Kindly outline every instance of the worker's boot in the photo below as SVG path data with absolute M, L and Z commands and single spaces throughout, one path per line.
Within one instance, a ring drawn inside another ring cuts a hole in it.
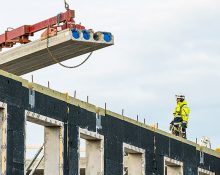
M 188 139 L 187 138 L 186 133 L 186 129 L 184 128 L 182 128 L 182 138 Z
M 187 139 L 186 134 L 187 123 L 183 122 L 181 125 L 181 129 L 182 137 L 183 138 Z
M 187 139 L 186 134 L 187 133 L 182 133 L 182 138 Z

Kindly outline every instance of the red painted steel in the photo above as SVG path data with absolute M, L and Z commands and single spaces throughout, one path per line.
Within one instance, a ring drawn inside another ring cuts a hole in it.
M 25 25 L 15 29 L 9 30 L 11 31 L 6 31 L 4 34 L 0 35 L 0 48 L 7 47 L 11 47 L 15 44 L 18 43 L 22 43 L 22 44 L 30 42 L 28 38 L 30 37 L 28 36 L 33 36 L 35 32 L 45 29 L 49 26 L 50 27 L 52 27 L 58 23 L 65 22 L 65 24 L 61 25 L 61 30 L 63 30 L 69 28 L 85 29 L 85 27 L 78 24 L 75 24 L 75 21 L 72 19 L 75 17 L 75 13 L 74 10 L 69 10 L 69 9 L 64 13 L 58 14 L 57 16 L 53 17 L 35 24 L 33 25 Z
M 66 22 L 71 22 L 75 23 L 74 22 L 73 18 L 75 17 L 74 12 L 73 10 L 67 10 L 67 12 L 63 13 L 61 13 L 61 14 L 51 18 L 35 24 L 29 27 L 29 31 L 30 33 L 34 33 L 46 28 L 49 26 L 53 26 L 53 25 L 57 24 L 58 20 L 61 22 L 68 21 Z

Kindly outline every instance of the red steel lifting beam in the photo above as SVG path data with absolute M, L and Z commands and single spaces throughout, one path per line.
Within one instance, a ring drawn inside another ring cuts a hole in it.
M 51 27 L 59 23 L 60 22 L 65 22 L 65 24 L 61 26 L 61 29 L 72 28 L 84 29 L 86 28 L 80 25 L 75 25 L 75 23 L 73 19 L 75 17 L 75 13 L 74 10 L 68 10 L 64 13 L 60 13 L 60 14 L 56 16 L 40 22 L 33 25 L 25 25 L 9 31 L 7 30 L 4 34 L 0 35 L 0 48 L 9 47 L 13 47 L 14 44 L 19 43 L 24 44 L 30 42 L 29 40 L 29 36 L 33 36 L 35 34 L 34 33 L 47 28 L 48 26 Z
M 46 28 L 49 26 L 52 26 L 58 23 L 58 21 L 62 22 L 66 21 L 69 22 L 74 22 L 73 18 L 75 17 L 74 11 L 72 10 L 68 10 L 64 13 L 62 13 L 58 15 L 55 17 L 53 17 L 49 19 L 42 21 L 33 25 L 29 27 L 29 33 L 34 33 Z

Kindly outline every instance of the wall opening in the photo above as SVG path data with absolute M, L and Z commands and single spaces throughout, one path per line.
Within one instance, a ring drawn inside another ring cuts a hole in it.
M 202 169 L 203 168 L 198 168 L 198 175 L 215 175 L 215 173 L 208 170 Z
M 94 132 L 88 131 L 89 130 L 79 128 L 79 150 L 80 154 L 79 159 L 79 174 L 82 175 L 103 175 L 104 173 L 104 137 L 101 135 Z
M 27 134 L 29 129 L 30 129 L 27 124 L 26 127 L 26 146 L 28 149 L 28 140 L 27 136 L 29 137 L 33 137 L 33 138 L 38 135 L 40 135 L 44 138 L 38 138 L 39 143 L 38 141 L 33 147 L 37 147 L 38 144 L 38 148 L 35 154 L 31 153 L 27 154 L 27 152 L 25 157 L 30 159 L 26 162 L 25 171 L 25 175 L 31 174 L 35 175 L 63 175 L 63 122 L 44 116 L 37 114 L 32 112 L 26 111 L 26 123 L 33 127 L 38 128 L 38 134 Z M 29 157 L 32 156 L 32 158 Z
M 145 175 L 145 150 L 128 144 L 123 143 L 123 167 L 124 175 Z
M 6 157 L 7 151 L 7 105 L 3 103 L 0 102 L 0 147 L 1 145 L 0 150 L 0 174 L 6 174 L 6 167 L 7 159 L 6 161 L 7 155 Z
M 26 166 L 30 165 L 30 164 L 34 157 L 38 152 L 43 145 L 44 143 L 44 126 L 40 125 L 30 122 L 27 121 L 26 124 L 26 144 L 26 149 L 25 160 L 26 160 L 25 164 Z M 44 171 L 43 159 L 38 166 L 34 174 L 43 175 Z M 37 161 L 41 161 L 39 160 L 43 155 L 43 149 L 40 153 L 39 151 L 39 155 L 36 159 L 36 160 L 35 164 Z M 27 174 L 31 174 L 30 173 L 33 168 L 34 164 L 33 165 L 27 173 Z
M 179 161 L 166 157 L 164 157 L 164 175 L 183 175 L 183 163 Z
M 82 138 L 80 138 L 80 166 L 79 164 L 80 168 L 80 175 L 85 175 L 86 165 L 87 161 L 86 154 L 86 148 L 85 150 L 86 146 L 86 140 Z

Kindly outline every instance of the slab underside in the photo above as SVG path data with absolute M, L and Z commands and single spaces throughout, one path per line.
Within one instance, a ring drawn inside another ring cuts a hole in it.
M 109 46 L 113 44 L 113 42 L 107 43 L 102 41 L 98 41 L 92 40 L 86 41 L 81 38 L 77 40 L 73 39 L 71 31 L 63 31 L 48 40 L 49 44 L 48 45 L 50 50 L 55 58 L 54 60 L 48 52 L 47 47 L 47 40 L 38 40 L 25 45 L 23 45 L 0 54 L 0 69 L 16 75 L 21 75 L 43 68 L 57 63 L 57 61 L 60 62 L 97 50 Z

